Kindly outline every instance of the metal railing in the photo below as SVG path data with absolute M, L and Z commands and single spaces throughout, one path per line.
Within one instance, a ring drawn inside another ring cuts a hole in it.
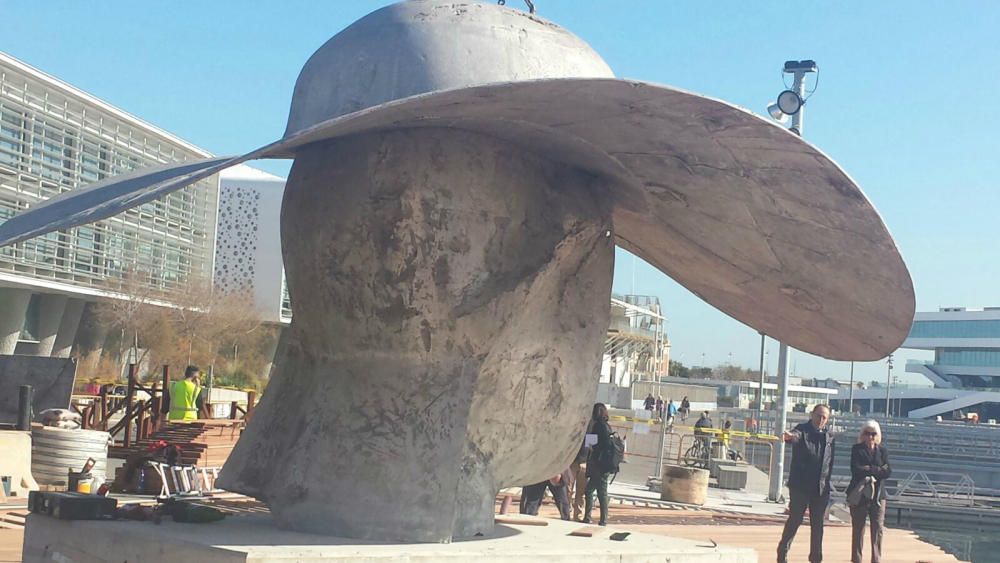
M 947 504 L 953 506 L 975 506 L 977 489 L 971 477 L 967 474 L 952 472 L 920 471 L 897 472 L 885 482 L 886 497 L 889 501 L 925 504 Z M 846 496 L 850 478 L 846 476 L 834 477 L 831 483 L 835 492 Z
M 121 436 L 122 445 L 127 448 L 137 441 L 146 439 L 160 428 L 166 419 L 163 407 L 166 397 L 164 390 L 169 388 L 169 366 L 163 365 L 161 379 L 146 386 L 137 381 L 135 364 L 130 364 L 128 370 L 127 389 L 124 395 L 110 393 L 108 386 L 103 386 L 97 396 L 76 396 L 70 407 L 81 415 L 83 428 L 100 430 L 108 432 L 114 437 Z M 251 391 L 247 393 L 247 403 L 236 401 L 226 402 L 230 406 L 228 418 L 232 420 L 241 419 L 248 421 L 253 415 L 256 399 L 256 393 Z M 211 411 L 211 403 L 206 402 L 204 411 L 200 415 L 200 419 L 208 419 Z
M 909 473 L 901 479 L 897 479 L 893 488 L 891 480 L 886 488 L 886 492 L 889 499 L 895 501 L 928 502 L 956 504 L 967 506 L 975 506 L 975 500 L 976 486 L 970 476 L 962 473 L 917 471 Z

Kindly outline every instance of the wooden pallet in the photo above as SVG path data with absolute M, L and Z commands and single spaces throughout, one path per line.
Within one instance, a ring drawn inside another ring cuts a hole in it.
M 17 509 L 10 511 L 6 511 L 0 506 L 0 529 L 23 529 L 25 524 L 25 520 L 29 513 L 24 509 Z

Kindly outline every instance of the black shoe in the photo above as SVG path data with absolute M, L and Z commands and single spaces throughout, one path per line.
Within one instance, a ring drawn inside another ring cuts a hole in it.
M 606 521 L 603 520 L 599 522 L 598 525 L 603 527 L 608 525 L 607 524 Z

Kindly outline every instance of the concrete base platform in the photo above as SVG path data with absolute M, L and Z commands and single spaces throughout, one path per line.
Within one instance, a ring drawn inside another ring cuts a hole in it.
M 567 534 L 585 527 L 578 523 L 548 520 L 548 526 L 498 525 L 492 537 L 441 544 L 388 544 L 306 534 L 276 529 L 268 515 L 236 516 L 211 524 L 190 524 L 111 521 L 63 521 L 35 514 L 27 518 L 23 555 L 24 562 L 58 561 L 63 563 L 136 562 L 150 563 L 184 561 L 255 562 L 359 562 L 363 561 L 450 562 L 473 561 L 477 563 L 535 561 L 607 563 L 682 561 L 689 563 L 756 563 L 758 559 L 754 549 L 714 546 L 710 543 L 634 532 L 624 541 L 611 541 L 608 536 L 614 531 L 628 531 L 628 527 L 606 528 L 593 537 L 574 537 Z

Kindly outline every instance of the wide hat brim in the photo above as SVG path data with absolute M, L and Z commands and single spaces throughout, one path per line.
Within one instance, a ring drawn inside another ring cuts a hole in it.
M 730 316 L 797 349 L 836 360 L 876 360 L 895 350 L 907 336 L 916 309 L 912 283 L 903 261 L 880 216 L 853 180 L 825 154 L 790 132 L 747 111 L 715 99 L 668 87 L 627 80 L 564 78 L 491 84 L 417 95 L 330 119 L 239 157 L 222 157 L 145 169 L 63 194 L 0 225 L 0 246 L 107 218 L 250 159 L 293 157 L 299 147 L 363 132 L 419 127 L 459 128 L 499 138 L 606 178 L 614 207 L 614 233 L 619 243 Z

